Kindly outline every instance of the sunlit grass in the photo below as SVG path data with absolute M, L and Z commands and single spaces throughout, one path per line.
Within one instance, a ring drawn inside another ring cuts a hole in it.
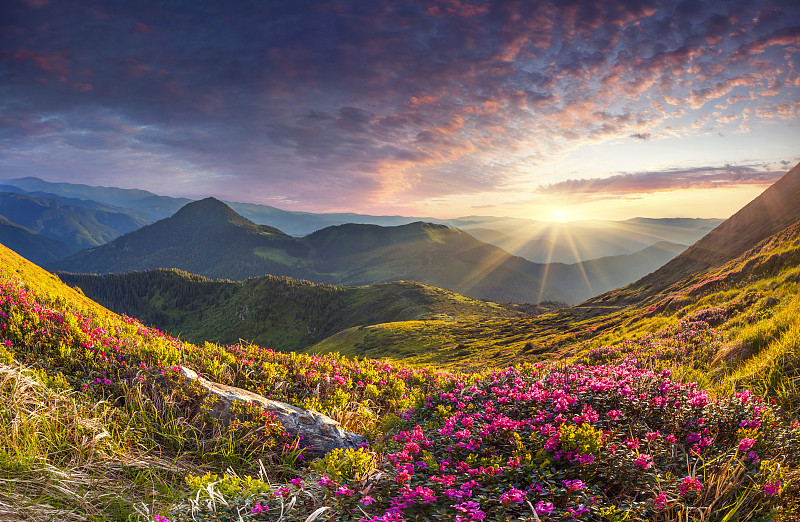
M 0 365 L 0 478 L 5 486 L 0 491 L 0 519 L 10 521 L 146 520 L 144 514 L 177 498 L 183 490 L 175 465 L 151 453 L 143 431 L 154 428 L 152 421 L 136 427 L 123 411 L 106 402 L 93 403 L 86 395 L 71 390 L 61 381 L 20 365 Z

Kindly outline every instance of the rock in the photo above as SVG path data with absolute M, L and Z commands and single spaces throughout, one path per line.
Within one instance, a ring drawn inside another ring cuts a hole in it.
M 215 383 L 197 375 L 194 371 L 186 367 L 180 367 L 180 374 L 185 378 L 193 380 L 203 388 L 207 394 L 212 394 L 219 398 L 212 412 L 218 418 L 224 422 L 231 417 L 230 407 L 236 402 L 255 403 L 266 411 L 272 412 L 288 434 L 292 437 L 301 436 L 303 445 L 308 446 L 310 456 L 321 456 L 337 448 L 346 449 L 350 448 L 355 449 L 368 442 L 364 436 L 342 429 L 339 423 L 327 416 L 312 410 L 307 410 L 282 402 L 269 399 L 248 390 Z
M 775 306 L 780 303 L 779 299 L 778 299 L 774 297 L 771 297 L 767 299 L 765 303 L 766 307 L 770 307 L 770 308 Z

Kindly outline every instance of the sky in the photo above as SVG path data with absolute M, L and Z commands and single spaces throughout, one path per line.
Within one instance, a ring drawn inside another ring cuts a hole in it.
M 164 195 L 260 203 L 288 210 L 450 217 L 473 215 L 515 216 L 541 220 L 624 219 L 632 217 L 728 217 L 800 161 L 800 3 L 795 0 L 662 1 L 560 0 L 281 1 L 8 0 L 0 9 L 0 179 L 34 175 L 46 180 L 143 189 Z

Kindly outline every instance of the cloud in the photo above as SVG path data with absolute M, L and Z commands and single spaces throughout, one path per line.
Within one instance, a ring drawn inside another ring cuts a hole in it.
M 765 170 L 765 166 L 736 166 L 726 165 L 720 167 L 710 166 L 687 169 L 674 169 L 658 171 L 620 174 L 600 179 L 571 179 L 539 187 L 536 192 L 540 194 L 561 195 L 580 198 L 601 199 L 625 197 L 636 197 L 642 194 L 665 191 L 692 189 L 710 189 L 749 185 L 770 185 L 779 179 L 785 171 Z
M 363 1 L 226 3 L 201 0 L 160 3 L 84 1 L 50 3 L 34 0 L 10 4 L 4 24 L 0 71 L 5 77 L 0 148 L 23 152 L 29 167 L 74 178 L 122 170 L 142 158 L 174 187 L 190 187 L 189 181 L 208 176 L 207 189 L 232 191 L 230 179 L 239 181 L 249 197 L 259 185 L 265 195 L 293 201 L 314 200 L 313 204 L 386 196 L 408 200 L 504 189 L 514 174 L 508 165 L 520 164 L 534 152 L 540 159 L 554 158 L 578 143 L 694 134 L 712 119 L 700 114 L 711 103 L 736 107 L 715 119 L 722 124 L 742 112 L 742 129 L 797 118 L 800 78 L 785 55 L 798 46 L 799 8 L 796 3 L 736 0 L 723 3 L 665 1 L 657 9 L 647 2 L 586 0 L 548 1 L 439 0 L 428 2 Z M 105 151 L 116 146 L 117 158 Z M 689 121 L 703 122 L 696 130 Z

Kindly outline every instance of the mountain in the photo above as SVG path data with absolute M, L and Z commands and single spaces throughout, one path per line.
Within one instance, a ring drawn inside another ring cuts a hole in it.
M 283 351 L 300 350 L 324 338 L 351 327 L 398 321 L 430 319 L 465 320 L 480 318 L 520 317 L 530 311 L 517 307 L 476 300 L 436 287 L 404 281 L 359 287 L 336 287 L 288 278 L 265 276 L 249 279 L 243 282 L 217 281 L 175 270 L 158 269 L 141 272 L 99 275 L 56 273 L 66 284 L 80 288 L 87 296 L 113 311 L 131 316 L 173 335 L 196 342 L 208 341 L 234 343 L 242 339 L 266 347 Z
M 767 190 L 693 245 L 682 255 L 661 272 L 670 273 L 672 278 L 679 278 L 695 271 L 717 266 L 741 254 L 761 241 L 791 225 L 800 219 L 800 164 L 798 164 Z
M 34 263 L 41 264 L 61 258 L 75 252 L 75 247 L 53 239 L 38 234 L 18 224 L 12 222 L 0 215 L 0 242 Z
M 541 295 L 552 300 L 568 299 L 554 288 L 544 289 L 535 274 L 537 267 L 496 247 L 485 244 L 450 226 L 416 223 L 394 227 L 350 224 L 330 227 L 301 238 L 290 237 L 277 229 L 252 223 L 218 200 L 208 198 L 187 205 L 173 216 L 123 236 L 106 245 L 80 252 L 68 258 L 48 265 L 52 269 L 73 272 L 122 272 L 152 268 L 175 268 L 212 278 L 244 279 L 267 274 L 305 279 L 323 283 L 361 285 L 400 280 L 411 280 L 443 287 L 472 297 L 506 301 L 529 301 Z
M 51 268 L 73 272 L 123 272 L 153 268 L 176 268 L 208 277 L 238 279 L 267 274 L 303 277 L 314 274 L 300 267 L 292 269 L 282 262 L 270 259 L 270 254 L 276 252 L 293 259 L 305 253 L 306 247 L 279 230 L 269 226 L 257 225 L 236 213 L 225 204 L 212 197 L 185 205 L 172 216 L 120 237 L 105 245 L 79 252 L 69 258 L 48 264 Z
M 43 236 L 60 241 L 74 247 L 71 253 L 80 249 L 103 244 L 121 235 L 139 228 L 146 223 L 143 219 L 132 217 L 124 213 L 112 212 L 68 204 L 58 199 L 34 197 L 17 193 L 0 192 L 0 215 Z
M 82 184 L 48 182 L 34 177 L 24 177 L 5 180 L 6 184 L 14 186 L 29 192 L 43 192 L 80 200 L 89 200 L 110 205 L 128 210 L 133 216 L 153 221 L 167 217 L 175 213 L 179 209 L 191 201 L 185 198 L 175 198 L 157 195 L 147 191 L 138 189 L 125 189 L 110 187 L 99 187 Z
M 592 302 L 602 302 L 607 305 L 618 305 L 656 295 L 671 286 L 699 272 L 720 266 L 742 254 L 760 242 L 800 220 L 800 163 L 756 198 L 674 259 L 659 269 L 628 286 L 606 295 L 595 297 Z

